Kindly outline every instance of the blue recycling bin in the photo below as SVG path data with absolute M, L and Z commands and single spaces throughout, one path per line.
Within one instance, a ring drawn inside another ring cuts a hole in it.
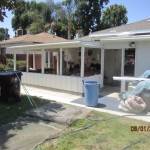
M 84 83 L 83 81 L 84 87 L 84 94 L 85 98 L 84 96 L 84 102 L 86 106 L 90 107 L 94 107 L 98 105 L 98 100 L 99 94 L 100 84 L 98 82 L 94 81 L 85 81 Z

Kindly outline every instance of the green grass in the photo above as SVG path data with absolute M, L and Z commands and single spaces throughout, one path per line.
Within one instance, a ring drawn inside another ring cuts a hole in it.
M 68 128 L 62 133 L 61 133 L 59 138 L 53 140 L 49 140 L 45 142 L 36 148 L 35 150 L 121 150 L 127 146 L 131 144 L 132 145 L 128 148 L 131 150 L 149 150 L 150 148 L 150 132 L 142 132 L 140 131 L 136 132 L 132 132 L 131 130 L 131 126 L 146 126 L 146 127 L 150 126 L 150 124 L 145 122 L 135 120 L 123 117 L 119 117 L 105 113 L 102 113 L 93 111 L 87 118 L 81 120 L 77 120 Z M 82 128 L 92 124 L 94 125 L 88 128 L 89 129 L 82 130 L 79 132 L 69 133 L 69 132 Z M 94 121 L 93 119 L 103 120 L 105 119 L 108 121 Z M 134 142 L 138 142 L 136 141 L 140 141 L 140 143 L 134 144 Z M 108 120 L 110 119 L 109 118 L 115 118 L 113 119 Z
M 27 97 L 24 95 L 25 96 L 21 96 L 21 102 L 16 103 L 12 105 L 4 104 L 5 103 L 0 103 L 0 125 L 9 123 L 15 121 L 18 117 L 23 116 L 25 111 L 35 108 L 33 107 L 32 107 Z M 35 102 L 38 105 L 36 106 L 41 106 L 45 104 L 50 103 L 50 101 L 48 101 L 41 99 L 37 97 L 32 97 L 32 98 Z

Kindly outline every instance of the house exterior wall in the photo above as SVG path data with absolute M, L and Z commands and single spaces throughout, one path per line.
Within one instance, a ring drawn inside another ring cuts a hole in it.
M 150 42 L 148 41 L 141 41 L 137 43 L 136 54 L 135 70 L 135 76 L 137 76 L 141 75 L 144 71 L 149 70 L 150 70 Z
M 133 75 L 137 76 L 141 75 L 144 71 L 149 70 L 150 70 L 150 42 L 148 41 L 136 41 L 135 44 L 136 42 L 135 53 L 135 74 Z M 123 48 L 130 48 L 129 46 L 129 42 L 125 42 L 117 41 L 119 42 L 112 41 L 114 42 L 109 42 L 104 44 L 104 49 L 119 49 L 121 50 Z
M 91 80 L 98 81 L 96 82 L 102 83 L 103 77 L 100 75 L 96 75 L 88 77 L 82 77 L 84 78 L 72 76 L 67 76 L 55 75 L 49 74 L 31 73 L 24 72 L 23 71 L 22 82 L 26 84 L 38 86 L 51 88 L 56 89 L 68 91 L 72 92 L 83 93 L 83 82 L 81 81 L 87 81 Z M 103 86 L 102 84 L 101 87 Z

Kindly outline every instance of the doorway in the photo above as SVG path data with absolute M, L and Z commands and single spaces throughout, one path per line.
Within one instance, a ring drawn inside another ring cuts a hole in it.
M 113 80 L 113 76 L 121 76 L 121 50 L 119 49 L 107 49 L 105 50 L 104 59 L 104 84 L 109 84 L 113 85 L 115 84 L 116 86 L 117 82 Z
M 132 48 L 128 49 L 125 49 L 125 60 L 124 71 L 124 75 L 127 76 L 134 76 L 135 64 L 135 48 L 130 49 Z

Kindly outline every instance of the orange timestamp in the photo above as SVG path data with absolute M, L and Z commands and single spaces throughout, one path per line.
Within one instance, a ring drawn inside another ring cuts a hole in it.
M 131 126 L 131 131 L 134 132 L 150 132 L 150 126 Z

